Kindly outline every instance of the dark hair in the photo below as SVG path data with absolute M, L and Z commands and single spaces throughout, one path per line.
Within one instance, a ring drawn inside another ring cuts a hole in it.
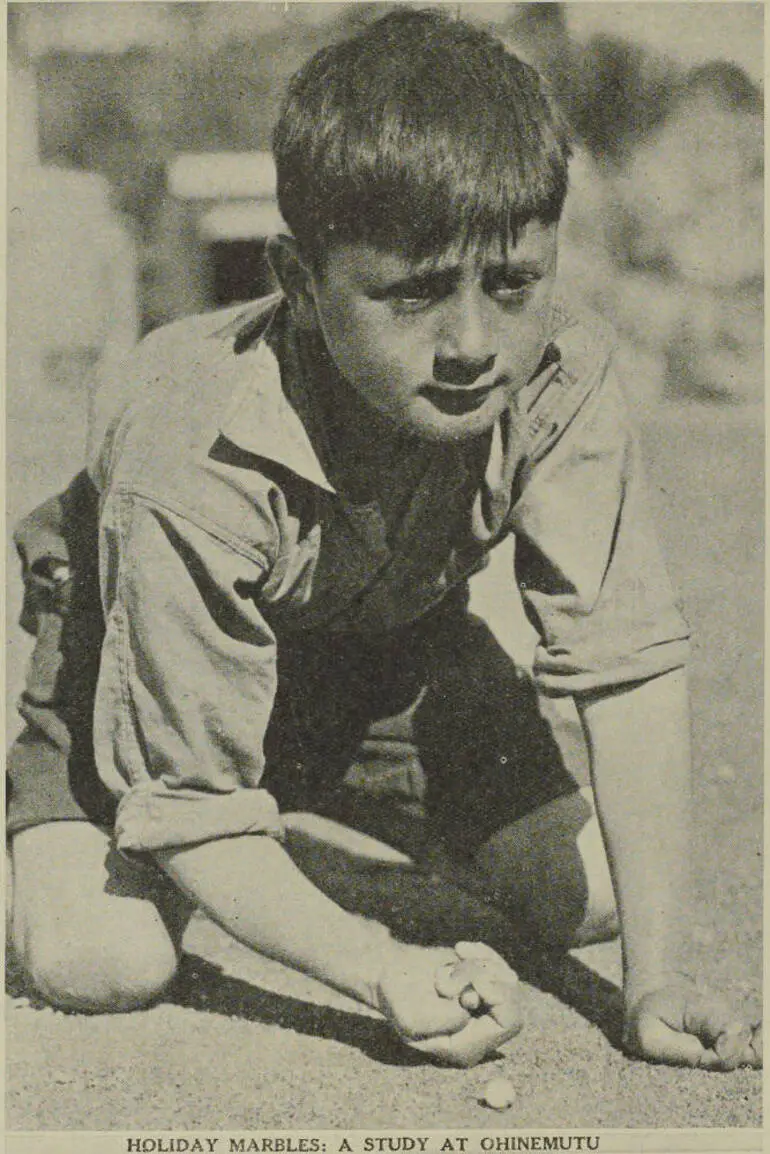
M 566 193 L 570 149 L 565 128 L 550 103 L 538 73 L 486 32 L 438 11 L 396 9 L 350 39 L 319 51 L 292 78 L 273 137 L 280 209 L 306 259 L 319 266 L 328 248 L 339 240 L 368 243 L 419 260 L 440 253 L 458 241 L 516 243 L 517 232 L 532 219 L 548 224 L 559 221 Z

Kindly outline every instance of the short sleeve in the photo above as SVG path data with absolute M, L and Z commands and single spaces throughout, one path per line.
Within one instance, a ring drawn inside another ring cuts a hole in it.
M 558 432 L 527 465 L 511 518 L 516 540 L 516 574 L 526 613 L 539 636 L 532 673 L 542 690 L 555 694 L 581 694 L 653 677 L 683 665 L 688 656 L 688 628 L 678 608 L 654 531 L 639 447 L 607 350 L 596 354 L 579 379 L 572 378 L 560 395 L 561 415 Z M 573 396 L 572 413 L 564 417 L 564 399 L 570 392 Z
M 95 708 L 95 750 L 100 776 L 119 800 L 115 835 L 120 850 L 154 850 L 249 833 L 281 834 L 275 799 L 259 786 L 264 767 L 263 738 L 273 704 L 276 682 L 276 639 L 258 609 L 256 593 L 265 574 L 255 560 L 180 515 L 129 494 L 110 495 L 101 514 L 101 574 L 106 626 Z

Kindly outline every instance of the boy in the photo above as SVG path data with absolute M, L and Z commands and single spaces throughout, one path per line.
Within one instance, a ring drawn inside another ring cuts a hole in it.
M 38 643 L 24 705 L 29 726 L 12 751 L 13 942 L 34 983 L 55 1005 L 84 1010 L 127 1009 L 155 998 L 174 975 L 186 913 L 179 892 L 241 941 L 378 1008 L 403 1039 L 442 1060 L 472 1064 L 518 1029 L 514 973 L 481 942 L 431 950 L 394 942 L 383 928 L 346 913 L 305 878 L 283 847 L 280 809 L 354 814 L 367 789 L 381 813 L 426 810 L 430 828 L 469 880 L 537 938 L 564 947 L 605 939 L 622 926 L 627 1049 L 652 1060 L 722 1069 L 759 1062 L 760 1034 L 696 994 L 686 974 L 687 845 L 690 831 L 684 625 L 676 608 L 648 523 L 637 454 L 608 363 L 607 339 L 570 319 L 554 295 L 558 224 L 567 187 L 568 143 L 533 71 L 486 34 L 436 11 L 396 10 L 353 39 L 317 54 L 293 79 L 274 138 L 280 208 L 293 234 L 273 242 L 270 256 L 282 293 L 251 307 L 177 323 L 145 340 L 121 374 L 121 394 L 85 477 L 33 517 L 19 534 L 31 598 L 36 595 Z M 533 674 L 543 695 L 575 697 L 588 741 L 600 822 L 536 721 L 522 678 L 467 609 L 467 582 L 499 540 L 516 534 L 516 581 L 540 639 Z M 88 529 L 97 519 L 98 496 L 100 608 Z M 381 795 L 399 781 L 401 806 Z

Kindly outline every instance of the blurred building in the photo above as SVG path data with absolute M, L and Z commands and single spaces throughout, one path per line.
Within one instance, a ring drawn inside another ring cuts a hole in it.
M 764 117 L 760 91 L 739 66 L 719 61 L 692 68 L 660 130 L 634 156 L 612 185 L 612 204 L 605 216 L 608 242 L 622 271 L 617 287 L 618 312 L 638 342 L 657 343 L 665 360 L 663 392 L 670 397 L 761 403 L 764 391 Z
M 205 52 L 212 52 L 231 42 L 252 38 L 291 26 L 321 25 L 337 19 L 350 5 L 338 2 L 281 2 L 220 0 L 215 4 L 195 0 L 166 3 L 149 0 L 113 0 L 101 3 L 68 2 L 23 3 L 29 50 L 36 55 L 62 50 L 80 53 L 118 53 L 144 47 L 172 50 L 197 41 Z
M 129 348 L 138 334 L 136 254 L 130 228 L 112 206 L 109 184 L 98 174 L 41 165 L 38 158 L 38 104 L 34 72 L 25 65 L 21 52 L 9 56 L 7 168 L 8 221 L 7 238 L 7 345 L 9 390 L 19 381 L 49 380 L 57 376 L 63 382 L 95 363 L 106 353 Z
M 155 315 L 161 312 L 164 320 L 254 298 L 269 293 L 275 286 L 266 255 L 266 238 L 286 229 L 277 206 L 275 165 L 269 152 L 256 151 L 249 153 L 183 153 L 174 158 L 166 170 L 166 190 L 148 248 L 154 270 L 153 289 Z
M 40 164 L 37 82 L 16 26 L 11 21 L 7 81 L 7 198 L 5 440 L 6 557 L 12 557 L 11 531 L 17 519 L 65 485 L 83 463 L 88 418 L 97 366 L 110 355 L 119 355 L 135 342 L 139 328 L 136 249 L 130 227 L 113 206 L 110 185 L 100 174 Z M 10 738 L 14 732 L 14 705 L 21 691 L 32 639 L 15 627 L 22 605 L 21 584 L 11 561 L 6 599 L 8 637 L 5 698 Z

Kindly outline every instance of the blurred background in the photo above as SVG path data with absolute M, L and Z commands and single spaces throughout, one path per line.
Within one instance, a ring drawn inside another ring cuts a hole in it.
M 269 141 L 285 80 L 312 51 L 376 18 L 393 5 L 374 3 L 123 3 L 26 3 L 9 5 L 9 326 L 11 362 L 28 377 L 32 365 L 42 384 L 77 390 L 101 357 L 178 315 L 257 296 L 270 288 L 263 238 L 282 225 L 274 200 Z M 669 396 L 735 404 L 758 403 L 762 394 L 763 175 L 762 7 L 761 3 L 548 3 L 451 5 L 462 16 L 487 25 L 545 73 L 579 143 L 563 245 L 563 275 L 584 308 L 596 308 L 616 324 L 626 354 L 635 357 L 643 399 Z

